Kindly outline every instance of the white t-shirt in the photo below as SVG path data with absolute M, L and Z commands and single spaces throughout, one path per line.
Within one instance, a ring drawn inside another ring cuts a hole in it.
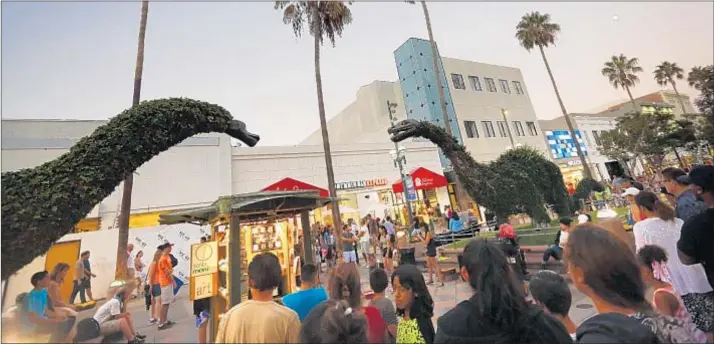
M 111 316 L 115 316 L 121 313 L 121 304 L 119 300 L 115 298 L 112 298 L 99 308 L 93 317 L 100 325 L 105 322 L 108 321 Z
M 360 228 L 360 233 L 363 233 L 361 237 L 360 238 L 360 242 L 365 243 L 369 243 L 370 239 L 370 236 L 368 227 L 365 225 Z
M 567 243 L 569 235 L 569 232 L 563 231 L 561 231 L 559 246 L 562 248 L 564 248 Z
M 133 255 L 129 252 L 127 252 L 127 269 L 134 269 L 134 259 Z

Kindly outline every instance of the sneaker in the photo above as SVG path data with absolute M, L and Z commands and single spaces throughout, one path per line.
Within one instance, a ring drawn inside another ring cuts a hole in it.
M 135 338 L 137 338 L 142 341 L 146 339 L 146 335 L 140 334 L 141 333 L 136 333 L 135 336 Z
M 154 318 L 150 318 L 148 322 L 151 325 L 156 324 L 158 321 L 158 319 Z
M 174 323 L 170 321 L 168 321 L 166 322 L 158 325 L 158 330 L 163 330 L 171 327 Z

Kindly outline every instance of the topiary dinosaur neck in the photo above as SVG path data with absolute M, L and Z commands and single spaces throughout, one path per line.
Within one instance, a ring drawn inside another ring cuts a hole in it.
M 120 114 L 98 128 L 90 135 L 81 139 L 65 154 L 38 167 L 2 174 L 2 278 L 5 279 L 38 256 L 43 254 L 58 240 L 66 234 L 100 202 L 111 194 L 119 184 L 144 163 L 186 139 L 199 133 L 214 132 L 224 132 L 232 118 L 228 112 L 219 106 L 188 99 L 175 98 L 144 102 Z
M 462 178 L 468 177 L 465 171 L 483 168 L 488 166 L 479 163 L 467 152 L 465 147 L 461 144 L 452 136 L 447 134 L 445 130 L 433 124 L 426 122 L 420 122 L 419 136 L 427 139 L 439 147 L 446 158 L 450 161 L 455 172 Z

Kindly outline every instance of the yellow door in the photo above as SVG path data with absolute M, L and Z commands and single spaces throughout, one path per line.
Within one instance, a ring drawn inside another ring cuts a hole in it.
M 63 283 L 60 287 L 60 294 L 63 301 L 69 302 L 73 286 L 74 266 L 79 258 L 80 252 L 80 240 L 56 243 L 51 247 L 46 256 L 45 269 L 50 273 L 57 263 L 65 263 L 69 264 L 70 268 Z

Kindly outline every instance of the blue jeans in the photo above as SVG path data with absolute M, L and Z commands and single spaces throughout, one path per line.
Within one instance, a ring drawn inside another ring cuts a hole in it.
M 75 280 L 73 282 L 73 289 L 70 298 L 70 304 L 74 304 L 77 295 L 79 292 L 81 304 L 86 302 L 85 291 L 85 285 L 81 281 Z
M 551 256 L 557 260 L 561 260 L 563 251 L 562 248 L 557 245 L 553 245 L 544 251 L 542 263 L 544 264 L 547 263 Z

